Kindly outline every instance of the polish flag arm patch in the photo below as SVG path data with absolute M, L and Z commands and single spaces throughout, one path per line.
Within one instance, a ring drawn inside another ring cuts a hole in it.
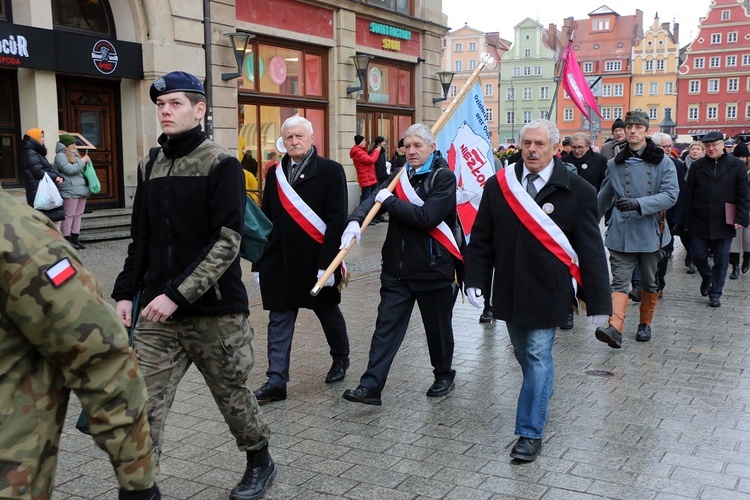
M 77 272 L 70 262 L 70 260 L 66 257 L 55 264 L 45 272 L 54 288 L 59 288 L 77 274 Z

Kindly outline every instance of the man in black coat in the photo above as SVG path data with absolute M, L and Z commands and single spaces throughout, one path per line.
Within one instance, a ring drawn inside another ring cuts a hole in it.
M 344 392 L 343 397 L 349 401 L 373 405 L 382 405 L 381 396 L 391 364 L 404 338 L 415 302 L 419 305 L 428 345 L 435 380 L 427 392 L 427 397 L 441 397 L 453 390 L 455 374 L 452 365 L 454 343 L 452 325 L 452 312 L 456 295 L 454 285 L 456 266 L 450 247 L 443 243 L 436 231 L 446 226 L 453 228 L 456 223 L 456 177 L 436 150 L 434 135 L 425 124 L 415 124 L 408 128 L 403 136 L 407 160 L 406 171 L 393 172 L 391 176 L 401 175 L 397 196 L 386 189 L 387 183 L 380 184 L 378 192 L 363 202 L 354 210 L 341 240 L 341 248 L 347 247 L 353 239 L 359 241 L 361 224 L 377 201 L 389 214 L 390 222 L 382 249 L 381 300 L 370 349 L 368 368 L 362 376 L 358 387 Z
M 740 160 L 724 151 L 724 141 L 723 134 L 716 132 L 710 132 L 701 139 L 706 148 L 706 155 L 692 163 L 688 173 L 686 192 L 686 214 L 684 230 L 690 235 L 693 259 L 702 279 L 700 290 L 702 296 L 709 295 L 709 307 L 720 307 L 720 301 L 728 267 L 731 242 L 740 227 L 747 227 L 750 223 L 750 193 L 745 166 Z M 708 263 L 709 253 L 713 256 L 713 268 Z
M 591 149 L 592 143 L 591 137 L 582 132 L 576 132 L 571 137 L 571 152 L 560 159 L 564 162 L 575 166 L 579 176 L 588 181 L 598 192 L 606 175 L 607 169 L 607 158 Z
M 590 184 L 571 172 L 555 155 L 560 146 L 559 130 L 548 120 L 534 120 L 521 130 L 522 160 L 498 173 L 487 181 L 466 253 L 466 290 L 469 301 L 476 307 L 482 307 L 481 298 L 494 268 L 493 297 L 493 316 L 505 321 L 516 358 L 524 374 L 517 407 L 515 434 L 520 436 L 512 450 L 511 457 L 532 462 L 541 450 L 554 376 L 552 353 L 556 328 L 567 320 L 571 303 L 578 297 L 586 302 L 586 310 L 594 325 L 605 325 L 611 310 L 609 275 L 598 219 L 596 192 Z M 530 218 L 545 226 L 524 223 Z M 573 283 L 574 278 L 579 287 L 577 295 Z M 549 230 L 540 232 L 542 226 Z
M 341 295 L 337 286 L 342 280 L 341 268 L 336 271 L 317 295 L 313 297 L 310 291 L 337 254 L 341 235 L 345 225 L 347 209 L 346 182 L 343 167 L 338 163 L 318 155 L 314 144 L 312 124 L 302 117 L 291 117 L 282 124 L 281 133 L 287 153 L 276 167 L 268 171 L 261 208 L 273 224 L 268 244 L 253 270 L 257 270 L 264 310 L 269 310 L 268 337 L 268 381 L 254 393 L 259 403 L 283 400 L 287 397 L 286 385 L 289 380 L 290 353 L 295 322 L 300 308 L 312 309 L 320 321 L 329 346 L 333 361 L 325 381 L 331 383 L 342 380 L 349 365 L 349 343 L 345 321 L 339 307 Z

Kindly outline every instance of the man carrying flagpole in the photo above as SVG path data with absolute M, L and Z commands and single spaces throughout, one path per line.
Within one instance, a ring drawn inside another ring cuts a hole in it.
M 434 382 L 426 393 L 427 397 L 443 397 L 453 390 L 455 374 L 452 365 L 454 343 L 452 325 L 452 311 L 456 296 L 454 281 L 457 267 L 462 261 L 459 245 L 452 230 L 456 224 L 456 178 L 437 150 L 432 131 L 425 124 L 414 124 L 405 131 L 404 138 L 407 164 L 379 186 L 379 190 L 359 205 L 352 213 L 341 240 L 341 248 L 347 248 L 353 239 L 359 242 L 362 222 L 377 201 L 389 215 L 389 228 L 382 248 L 381 297 L 376 324 L 371 343 L 368 366 L 357 388 L 346 390 L 342 396 L 349 401 L 378 406 L 382 404 L 381 395 L 393 360 L 404 338 L 415 302 L 419 305 L 433 368 Z M 398 182 L 393 193 L 385 188 L 397 176 Z
M 480 308 L 488 277 L 495 271 L 493 286 L 493 317 L 505 321 L 516 358 L 523 371 L 523 381 L 518 400 L 515 433 L 519 438 L 511 451 L 511 457 L 525 461 L 534 461 L 541 450 L 554 376 L 552 349 L 557 327 L 566 323 L 571 305 L 577 298 L 586 301 L 587 311 L 594 325 L 606 324 L 611 308 L 606 258 L 598 222 L 596 190 L 588 182 L 568 170 L 556 155 L 560 145 L 559 131 L 549 120 L 534 120 L 521 129 L 522 159 L 488 179 L 473 228 L 471 240 L 465 253 L 467 297 L 473 306 Z

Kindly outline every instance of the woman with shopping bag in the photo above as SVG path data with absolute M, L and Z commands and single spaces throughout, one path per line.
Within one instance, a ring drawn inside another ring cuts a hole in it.
M 34 207 L 34 202 L 40 181 L 47 175 L 58 185 L 63 181 L 62 177 L 55 173 L 52 166 L 46 158 L 47 150 L 45 143 L 44 131 L 39 128 L 31 128 L 25 134 L 20 145 L 20 159 L 25 190 L 28 205 Z M 49 210 L 40 210 L 51 220 L 58 222 L 64 220 L 64 210 L 59 207 Z
M 69 134 L 62 134 L 56 148 L 56 154 L 54 162 L 54 169 L 62 177 L 63 181 L 59 186 L 59 190 L 62 197 L 65 216 L 60 228 L 63 235 L 72 245 L 76 249 L 85 249 L 79 238 L 81 223 L 81 218 L 85 208 L 87 198 L 92 194 L 83 173 L 90 159 L 87 153 L 81 158 L 75 142 L 75 137 Z

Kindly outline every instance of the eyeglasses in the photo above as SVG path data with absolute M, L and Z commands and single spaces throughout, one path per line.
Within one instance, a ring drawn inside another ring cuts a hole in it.
M 668 145 L 664 144 L 666 145 L 661 145 L 662 148 L 667 150 L 671 150 L 673 146 L 670 144 Z

